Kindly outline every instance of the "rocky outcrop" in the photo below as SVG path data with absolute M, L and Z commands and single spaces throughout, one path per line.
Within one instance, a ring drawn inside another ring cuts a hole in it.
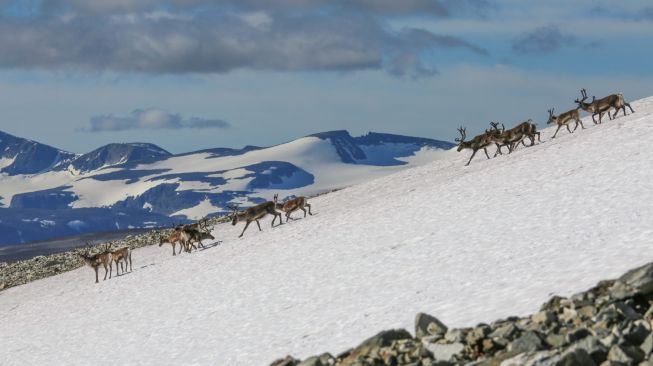
M 441 366 L 450 365 L 496 366 L 525 365 L 531 366 L 580 365 L 653 365 L 653 262 L 632 270 L 615 280 L 603 281 L 593 288 L 567 298 L 555 296 L 541 306 L 540 311 L 530 316 L 503 319 L 469 328 L 449 329 L 435 317 L 421 313 L 416 316 L 414 337 L 404 330 L 394 330 L 382 332 L 367 340 L 357 347 L 334 357 L 328 354 L 309 358 L 303 362 L 290 356 L 277 361 L 273 365 L 295 366 L 300 365 L 364 366 L 381 365 Z

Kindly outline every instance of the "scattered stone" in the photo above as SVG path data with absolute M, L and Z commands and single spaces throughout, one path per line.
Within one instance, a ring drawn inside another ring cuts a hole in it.
M 541 311 L 531 317 L 532 321 L 538 323 L 538 324 L 549 325 L 558 319 L 553 311 L 544 310 L 546 311 Z
M 549 334 L 546 338 L 545 340 L 548 345 L 553 348 L 559 348 L 564 346 L 568 343 L 567 338 L 565 335 L 559 334 Z
M 270 366 L 296 366 L 298 363 L 300 361 L 290 356 L 286 356 L 285 358 L 279 359 L 271 363 Z
M 557 366 L 593 366 L 599 364 L 584 349 L 577 348 L 564 352 L 561 356 L 560 360 L 553 365 Z M 540 364 L 543 366 L 546 364 Z
M 303 361 L 298 363 L 297 366 L 331 366 L 336 364 L 336 360 L 330 353 L 326 353 L 319 356 L 314 356 L 307 359 Z
M 566 339 L 567 343 L 572 343 L 591 335 L 591 332 L 585 328 L 579 328 L 567 334 Z
M 592 359 L 594 363 L 599 364 L 606 360 L 608 352 L 608 348 L 595 337 L 593 336 L 588 336 L 575 343 L 568 348 L 571 350 L 575 350 L 579 349 L 585 351 Z
M 435 344 L 431 343 L 425 345 L 426 349 L 431 352 L 435 360 L 450 361 L 453 356 L 461 353 L 464 348 L 464 344 L 460 343 L 444 344 Z
M 445 340 L 450 343 L 461 342 L 465 339 L 465 332 L 461 329 L 453 329 L 448 331 L 447 331 L 444 337 Z
M 618 299 L 623 299 L 627 297 L 631 297 L 637 294 L 647 295 L 653 292 L 653 262 L 631 270 L 630 270 L 619 278 L 614 284 L 611 290 L 613 298 Z
M 508 349 L 511 351 L 524 352 L 532 352 L 541 350 L 546 349 L 546 345 L 539 334 L 533 330 L 526 332 L 520 337 L 509 345 Z
M 515 337 L 518 336 L 519 332 L 518 328 L 512 323 L 508 323 L 495 329 L 489 336 L 496 340 L 498 339 L 509 340 L 509 341 L 514 340 Z
M 631 346 L 627 346 L 613 345 L 610 350 L 607 357 L 609 361 L 618 362 L 626 364 L 631 364 L 642 361 L 644 358 L 644 352 L 640 349 L 636 347 Z
M 425 336 L 432 335 L 442 335 L 446 333 L 448 329 L 446 325 L 433 316 L 423 313 L 418 313 L 415 318 L 415 333 L 417 338 L 421 338 Z

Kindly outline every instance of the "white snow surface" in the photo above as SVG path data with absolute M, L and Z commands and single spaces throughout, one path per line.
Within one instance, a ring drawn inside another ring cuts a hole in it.
M 91 268 L 83 268 L 0 292 L 0 364 L 5 365 L 114 365 L 265 365 L 288 354 L 301 358 L 327 351 L 338 353 L 385 329 L 403 327 L 412 331 L 415 313 L 422 311 L 436 316 L 450 326 L 470 326 L 504 317 L 535 312 L 553 293 L 567 296 L 650 261 L 653 232 L 653 165 L 647 150 L 653 135 L 653 97 L 631 103 L 637 113 L 595 126 L 585 117 L 587 129 L 570 134 L 565 131 L 552 141 L 553 128 L 543 130 L 541 144 L 490 160 L 479 154 L 469 167 L 464 166 L 471 152 L 447 151 L 440 160 L 310 200 L 315 215 L 305 218 L 295 212 L 296 220 L 271 230 L 269 218 L 262 222 L 263 232 L 252 224 L 241 240 L 237 238 L 243 226 L 217 225 L 213 234 L 224 243 L 194 253 L 171 256 L 171 247 L 154 245 L 133 251 L 134 272 L 95 284 Z

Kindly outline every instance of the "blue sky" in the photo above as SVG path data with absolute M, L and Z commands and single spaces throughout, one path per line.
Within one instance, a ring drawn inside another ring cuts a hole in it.
M 561 111 L 571 108 L 581 86 L 597 96 L 622 91 L 629 101 L 653 94 L 653 5 L 648 1 L 611 2 L 598 0 L 561 1 L 471 0 L 175 0 L 163 1 L 143 0 L 0 0 L 0 130 L 80 153 L 110 142 L 149 141 L 175 153 L 213 147 L 268 146 L 320 131 L 346 128 L 355 134 L 376 131 L 454 140 L 457 125 L 466 125 L 468 131 L 482 131 L 491 120 L 511 125 L 532 117 L 543 128 L 549 107 Z

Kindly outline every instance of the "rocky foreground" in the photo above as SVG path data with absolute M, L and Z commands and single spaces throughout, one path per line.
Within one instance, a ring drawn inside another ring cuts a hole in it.
M 44 256 L 39 256 L 26 260 L 13 262 L 9 263 L 5 262 L 0 262 L 0 291 L 5 289 L 79 268 L 85 264 L 76 253 L 76 249 L 63 252 Z M 110 242 L 114 249 L 124 247 L 128 247 L 132 249 L 138 248 L 159 243 L 161 237 L 171 234 L 171 229 L 165 230 L 155 230 L 139 235 L 130 235 L 120 240 Z M 227 220 L 223 217 L 210 219 L 207 225 L 213 225 Z M 91 249 L 92 253 L 100 252 L 105 243 L 101 243 L 94 245 Z
M 421 313 L 416 315 L 414 336 L 404 329 L 397 329 L 384 331 L 368 339 L 359 345 L 336 356 L 327 353 L 301 361 L 290 356 L 273 362 L 270 366 L 370 366 L 375 365 L 445 366 L 452 365 L 498 366 L 525 365 L 537 366 L 572 365 L 653 365 L 653 262 L 628 272 L 616 280 L 603 281 L 590 290 L 566 298 L 555 296 L 543 305 L 538 313 L 525 317 L 512 317 L 487 324 L 480 324 L 472 328 L 450 329 L 435 317 Z

